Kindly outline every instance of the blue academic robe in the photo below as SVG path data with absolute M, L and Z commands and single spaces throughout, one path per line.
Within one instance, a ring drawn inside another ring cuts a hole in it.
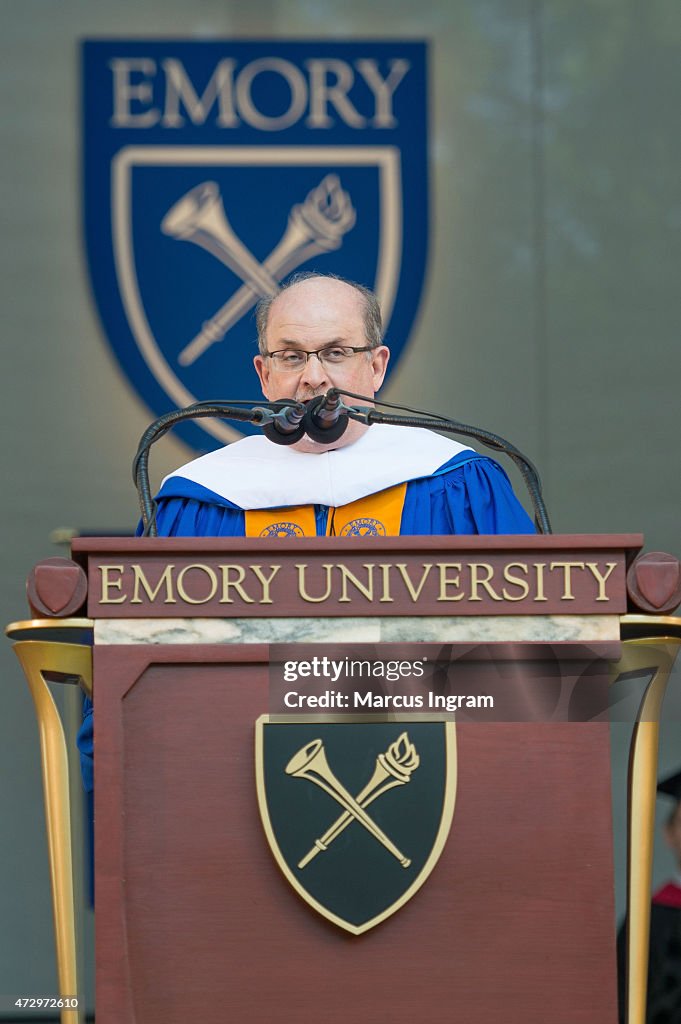
M 536 532 L 533 523 L 515 496 L 505 472 L 496 462 L 467 449 L 451 459 L 429 476 L 408 481 L 400 528 L 400 535 L 530 534 Z M 157 527 L 160 536 L 194 537 L 199 536 L 233 537 L 246 535 L 244 511 L 227 499 L 199 484 L 178 475 L 167 479 L 158 495 Z M 325 535 L 329 508 L 318 504 L 316 511 L 317 535 Z

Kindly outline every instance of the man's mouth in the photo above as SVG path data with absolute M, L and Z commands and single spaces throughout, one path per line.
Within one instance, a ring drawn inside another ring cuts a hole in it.
M 325 388 L 319 388 L 311 389 L 307 388 L 304 394 L 296 393 L 295 400 L 303 404 L 307 404 L 313 399 L 327 393 Z

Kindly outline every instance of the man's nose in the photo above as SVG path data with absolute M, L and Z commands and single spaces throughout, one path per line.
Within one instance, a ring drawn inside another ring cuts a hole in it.
M 308 357 L 306 364 L 301 376 L 300 383 L 316 389 L 322 387 L 328 383 L 328 379 L 326 369 L 322 362 L 316 354 L 312 353 Z

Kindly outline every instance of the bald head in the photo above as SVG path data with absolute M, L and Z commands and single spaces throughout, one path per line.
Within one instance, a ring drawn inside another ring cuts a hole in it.
M 273 307 L 279 306 L 280 302 L 297 294 L 302 301 L 313 295 L 325 296 L 327 301 L 347 295 L 353 296 L 358 304 L 356 310 L 362 321 L 365 343 L 372 348 L 382 345 L 382 320 L 379 302 L 375 294 L 364 286 L 337 276 L 305 272 L 293 275 L 282 285 L 280 290 L 276 295 L 262 299 L 256 307 L 256 322 L 259 350 L 262 356 L 268 352 L 267 335 L 267 327 Z

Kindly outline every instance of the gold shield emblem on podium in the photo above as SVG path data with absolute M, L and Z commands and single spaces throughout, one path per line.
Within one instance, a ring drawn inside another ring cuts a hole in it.
M 265 715 L 256 722 L 256 780 L 260 812 L 268 844 L 286 879 L 309 905 L 339 927 L 358 935 L 385 920 L 408 902 L 427 880 L 443 849 L 453 820 L 457 776 L 455 723 L 402 720 L 383 722 L 269 720 Z

